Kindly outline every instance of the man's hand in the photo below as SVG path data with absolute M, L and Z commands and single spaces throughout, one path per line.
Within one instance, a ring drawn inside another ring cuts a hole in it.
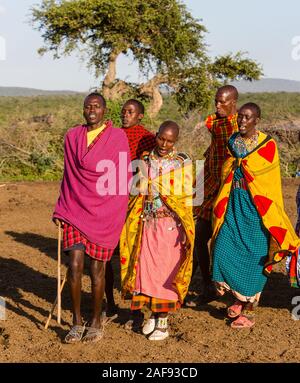
M 297 235 L 300 236 L 300 220 L 299 220 L 296 225 L 296 230 L 295 230 Z
M 59 223 L 61 223 L 61 226 L 64 226 L 64 222 L 56 218 L 52 221 L 54 222 L 56 226 L 59 226 Z

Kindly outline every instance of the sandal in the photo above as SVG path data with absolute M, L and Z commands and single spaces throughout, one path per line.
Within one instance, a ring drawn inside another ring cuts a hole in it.
M 82 325 L 76 325 L 72 326 L 72 327 L 68 333 L 65 337 L 64 341 L 66 342 L 64 343 L 68 343 L 70 344 L 80 342 L 83 336 L 84 332 L 86 328 L 86 324 L 85 323 Z
M 104 315 L 102 316 L 102 320 L 103 326 L 104 326 L 108 324 L 118 318 L 118 314 L 113 314 L 115 315 L 109 316 Z
M 199 297 L 196 297 L 192 296 L 194 297 L 188 296 L 190 297 L 186 297 L 185 301 L 184 299 L 184 304 L 182 304 L 186 307 L 192 308 L 197 307 L 198 303 Z
M 139 332 L 142 327 L 144 320 L 144 314 L 142 313 L 138 315 L 131 315 L 130 319 L 126 322 L 124 326 L 125 330 L 136 332 Z
M 254 326 L 255 322 L 253 318 L 251 319 L 248 317 L 244 315 L 240 315 L 236 320 L 231 323 L 231 327 L 234 328 L 250 328 Z
M 124 325 L 125 330 L 131 331 L 133 328 L 133 319 L 129 319 Z
M 93 343 L 98 341 L 103 338 L 104 332 L 104 327 L 102 323 L 100 328 L 90 327 L 86 327 L 87 331 L 86 335 L 83 337 L 82 341 L 85 343 Z
M 234 318 L 238 317 L 241 313 L 243 309 L 244 305 L 244 303 L 240 301 L 236 300 L 234 304 L 227 308 L 227 314 L 229 318 Z
M 119 314 L 119 309 L 118 305 L 114 305 L 112 306 L 107 306 L 106 315 L 108 317 L 112 317 L 116 315 L 117 318 Z

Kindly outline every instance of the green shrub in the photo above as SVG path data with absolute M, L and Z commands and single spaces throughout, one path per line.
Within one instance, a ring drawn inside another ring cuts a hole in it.
M 64 135 L 69 128 L 78 124 L 84 123 L 82 107 L 85 94 L 78 94 L 69 96 L 9 97 L 0 97 L 0 180 L 53 180 L 62 178 L 63 164 L 63 147 Z M 204 153 L 210 142 L 210 136 L 204 126 L 203 121 L 207 114 L 214 111 L 213 103 L 208 111 L 194 111 L 185 116 L 181 114 L 174 99 L 169 96 L 165 96 L 163 106 L 156 118 L 152 120 L 146 113 L 142 122 L 150 131 L 155 132 L 163 121 L 171 119 L 179 123 L 181 127 L 180 139 L 177 145 L 178 149 L 187 152 L 194 159 L 202 159 Z M 266 125 L 274 124 L 278 121 L 289 121 L 300 118 L 300 94 L 294 93 L 261 93 L 259 94 L 241 94 L 239 100 L 239 106 L 250 101 L 258 103 L 262 109 L 262 123 Z M 279 147 L 282 165 L 282 174 L 286 176 L 294 175 L 299 166 L 299 149 L 291 148 L 282 143 Z M 129 95 L 118 101 L 107 101 L 107 118 L 112 120 L 115 126 L 121 126 L 120 114 L 123 103 L 132 96 Z M 142 100 L 147 111 L 148 101 Z M 43 116 L 51 116 L 51 118 L 43 120 Z

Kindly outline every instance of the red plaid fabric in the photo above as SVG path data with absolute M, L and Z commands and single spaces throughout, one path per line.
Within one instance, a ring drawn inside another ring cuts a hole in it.
M 296 233 L 300 238 L 300 185 L 299 185 L 297 194 L 296 198 L 297 210 L 298 214 L 297 214 L 298 216 L 296 226 Z
M 206 125 L 212 136 L 211 139 L 211 143 L 208 149 L 205 153 L 204 174 L 204 197 L 202 205 L 200 207 L 196 207 L 194 213 L 199 217 L 210 221 L 211 219 L 212 209 L 214 201 L 218 193 L 220 185 L 220 180 L 222 167 L 226 158 L 228 140 L 233 133 L 238 131 L 237 118 L 237 113 L 225 118 L 219 118 L 214 114 L 207 117 L 206 121 Z
M 63 247 L 64 251 L 71 250 L 74 246 L 79 244 L 83 244 L 85 248 L 85 252 L 92 258 L 101 261 L 105 262 L 110 261 L 114 251 L 114 249 L 110 249 L 104 248 L 99 245 L 90 242 L 76 229 L 71 225 L 65 222 L 63 229 Z
M 143 294 L 137 294 L 139 295 L 135 295 L 132 297 L 131 306 L 131 310 L 141 310 L 144 305 L 148 305 L 149 309 L 153 312 L 170 312 L 175 311 L 181 307 L 179 306 L 181 306 L 179 301 L 174 301 L 147 296 Z
M 122 128 L 125 133 L 126 133 L 128 140 L 130 151 L 131 157 L 131 161 L 136 160 L 134 159 L 139 159 L 144 151 L 152 151 L 156 144 L 155 135 L 147 130 L 141 125 L 131 127 L 127 128 Z

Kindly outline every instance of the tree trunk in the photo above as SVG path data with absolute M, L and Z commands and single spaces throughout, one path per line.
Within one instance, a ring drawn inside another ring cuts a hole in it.
M 148 114 L 150 118 L 154 118 L 159 112 L 163 104 L 163 99 L 158 87 L 154 87 L 152 91 L 152 95 L 150 103 L 148 109 Z
M 163 104 L 163 99 L 161 94 L 159 90 L 159 85 L 164 83 L 167 81 L 167 77 L 161 74 L 159 74 L 155 76 L 150 80 L 144 84 L 141 85 L 139 90 L 141 95 L 142 94 L 148 96 L 150 99 L 150 104 L 148 110 L 148 115 L 152 118 L 153 118 L 157 115 Z
M 126 93 L 130 90 L 130 86 L 122 80 L 116 80 L 116 64 L 119 53 L 115 52 L 111 52 L 109 62 L 108 69 L 103 81 L 102 92 L 105 99 L 114 100 L 122 97 Z
M 119 53 L 113 52 L 110 55 L 109 60 L 108 69 L 103 81 L 102 91 L 105 99 L 110 99 L 111 97 L 111 89 L 113 85 L 116 78 L 116 63 Z
M 122 80 L 117 80 L 119 81 L 115 82 L 113 86 L 110 90 L 110 99 L 112 100 L 116 100 L 122 97 L 122 96 L 130 91 L 130 85 L 127 84 L 127 83 Z

